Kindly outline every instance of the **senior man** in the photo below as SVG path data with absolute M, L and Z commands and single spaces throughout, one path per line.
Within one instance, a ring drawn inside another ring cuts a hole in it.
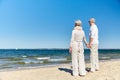
M 90 54 L 90 58 L 91 68 L 91 72 L 94 72 L 99 70 L 99 65 L 98 52 L 98 46 L 99 42 L 98 37 L 98 29 L 96 23 L 95 25 L 95 20 L 96 19 L 92 18 L 89 20 L 90 28 L 90 33 L 89 34 L 90 38 L 88 46 L 88 48 L 90 48 L 91 53 Z

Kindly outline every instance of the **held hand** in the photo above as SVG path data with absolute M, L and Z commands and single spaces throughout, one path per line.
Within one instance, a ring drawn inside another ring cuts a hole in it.
M 69 48 L 69 53 L 72 53 L 72 47 Z
M 90 44 L 87 44 L 87 48 L 91 48 Z

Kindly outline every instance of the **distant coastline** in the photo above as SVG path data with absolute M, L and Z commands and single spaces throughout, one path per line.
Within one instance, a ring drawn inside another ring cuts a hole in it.
M 35 50 L 68 50 L 70 48 L 16 48 L 18 49 L 14 48 L 0 48 L 0 50 L 32 50 L 30 49 Z M 120 48 L 99 48 L 99 50 L 120 50 Z M 84 50 L 90 50 L 88 49 L 84 48 L 86 49 Z

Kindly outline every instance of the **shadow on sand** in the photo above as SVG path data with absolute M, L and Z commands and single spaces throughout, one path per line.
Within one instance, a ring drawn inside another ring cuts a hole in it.
M 72 76 L 72 70 L 71 69 L 63 68 L 58 68 L 58 70 L 66 72 L 71 74 Z M 90 72 L 91 68 L 86 67 L 86 71 L 89 72 Z
M 63 68 L 57 68 L 61 71 L 63 71 L 71 74 L 72 76 L 72 70 L 71 69 Z

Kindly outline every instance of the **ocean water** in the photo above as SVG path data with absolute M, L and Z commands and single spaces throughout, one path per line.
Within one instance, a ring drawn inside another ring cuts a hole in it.
M 32 67 L 38 67 L 42 66 L 42 67 L 51 65 L 66 64 L 71 63 L 71 55 L 69 53 L 68 49 L 0 49 L 0 70 L 7 69 L 18 69 Z M 99 59 L 101 60 L 105 60 L 120 59 L 120 49 L 99 49 Z M 90 50 L 85 50 L 85 61 L 88 62 L 89 62 L 90 56 Z

